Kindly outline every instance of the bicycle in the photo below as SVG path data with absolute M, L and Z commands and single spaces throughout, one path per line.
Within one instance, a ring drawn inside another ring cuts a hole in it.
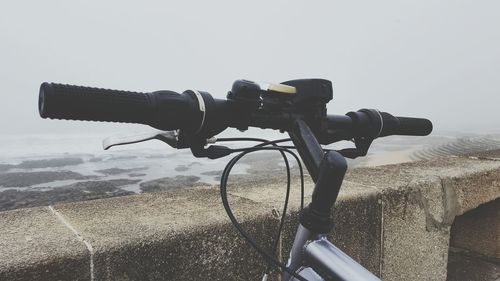
M 333 230 L 332 211 L 347 168 L 346 158 L 354 158 L 366 155 L 371 144 L 376 138 L 392 135 L 426 136 L 432 132 L 432 124 L 429 120 L 420 118 L 398 117 L 373 109 L 363 109 L 342 115 L 328 115 L 326 105 L 333 97 L 332 82 L 322 79 L 298 79 L 263 87 L 255 82 L 244 80 L 235 81 L 225 99 L 215 99 L 208 92 L 188 90 L 181 94 L 171 91 L 159 91 L 147 93 L 114 90 L 49 83 L 43 83 L 40 88 L 39 99 L 39 113 L 42 118 L 136 123 L 149 125 L 164 132 L 138 135 L 123 139 L 109 138 L 103 142 L 104 148 L 154 139 L 158 139 L 177 149 L 190 149 L 194 156 L 214 159 L 238 153 L 227 165 L 222 174 L 220 188 L 223 205 L 232 223 L 244 238 L 269 264 L 262 280 L 266 280 L 272 265 L 281 268 L 283 281 L 298 280 L 381 280 L 328 241 L 326 235 Z M 232 213 L 227 197 L 226 185 L 230 171 L 239 159 L 249 153 L 262 150 L 278 150 L 283 157 L 287 171 L 287 193 L 272 253 L 266 252 L 246 233 Z M 285 265 L 274 256 L 286 214 L 290 184 L 290 168 L 286 154 L 291 155 L 297 161 L 301 177 L 302 200 L 298 226 L 288 261 Z M 291 138 L 272 141 L 255 138 L 218 138 L 213 137 L 230 127 L 244 131 L 251 127 L 277 130 L 288 133 Z M 301 158 L 315 184 L 310 203 L 304 208 L 304 182 Z M 252 147 L 232 148 L 212 144 L 225 141 L 255 141 L 260 143 Z M 325 149 L 321 146 L 343 140 L 353 141 L 355 147 L 337 150 Z M 278 145 L 291 140 L 293 146 Z M 299 157 L 292 151 L 298 151 Z

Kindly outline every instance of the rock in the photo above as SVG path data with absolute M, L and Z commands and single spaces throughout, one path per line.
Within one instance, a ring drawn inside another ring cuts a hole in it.
M 62 180 L 77 179 L 75 180 L 89 179 L 94 177 L 85 176 L 75 172 L 69 171 L 42 171 L 40 172 L 16 172 L 0 174 L 0 186 L 9 187 L 25 187 L 39 184 L 43 183 L 47 183 L 58 180 Z
M 57 167 L 61 167 L 74 165 L 78 165 L 84 163 L 84 161 L 80 158 L 71 157 L 68 157 L 64 158 L 45 159 L 39 160 L 30 160 L 24 161 L 20 164 L 16 166 L 17 168 L 28 169 L 40 168 Z
M 47 191 L 32 190 L 22 191 L 11 189 L 0 192 L 0 211 L 21 208 L 49 205 L 59 202 L 72 202 L 105 198 L 134 194 L 133 192 L 120 189 L 118 187 L 123 185 L 136 183 L 140 180 L 118 179 L 119 180 L 99 181 L 92 181 L 78 182 L 67 186 L 61 187 Z
M 130 177 L 139 177 L 146 176 L 146 174 L 142 173 L 131 173 L 127 175 Z
M 166 177 L 150 181 L 144 182 L 140 184 L 141 190 L 144 192 L 164 191 L 171 190 L 181 188 L 189 187 L 206 186 L 210 184 L 199 182 L 200 178 L 196 176 L 187 176 L 179 175 L 174 177 Z
M 175 171 L 182 172 L 189 170 L 189 167 L 185 165 L 180 165 L 176 167 L 175 170 Z
M 5 171 L 10 170 L 10 169 L 15 167 L 15 165 L 5 164 L 0 164 L 0 172 L 4 172 Z
M 135 184 L 141 181 L 140 180 L 122 179 L 111 179 L 113 180 L 97 181 L 90 181 L 78 182 L 62 187 L 63 188 L 76 188 L 90 190 L 107 189 L 111 189 L 119 187 L 126 185 Z M 55 190 L 59 190 L 62 188 L 56 188 L 58 189 L 53 189 Z
M 139 168 L 133 168 L 127 169 L 117 168 L 113 168 L 98 170 L 94 171 L 96 172 L 107 175 L 114 175 L 126 173 L 136 171 L 145 170 L 148 168 L 146 167 L 141 167 Z

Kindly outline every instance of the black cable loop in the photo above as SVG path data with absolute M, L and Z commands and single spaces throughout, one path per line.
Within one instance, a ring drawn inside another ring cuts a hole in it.
M 257 146 L 249 148 L 247 148 L 231 149 L 231 153 L 236 152 L 242 152 L 251 151 L 249 152 L 260 150 L 278 150 L 278 147 L 280 148 L 279 150 L 283 150 L 292 155 L 295 159 L 298 164 L 300 172 L 301 184 L 301 211 L 304 207 L 304 198 L 305 194 L 304 187 L 303 170 L 301 162 L 298 156 L 292 151 L 286 148 L 282 148 L 281 146 L 274 147 L 260 147 L 258 144 Z
M 301 209 L 303 206 L 303 173 L 300 161 L 296 154 L 289 150 L 278 146 L 274 147 L 261 147 L 257 146 L 252 148 L 238 149 L 233 149 L 232 152 L 242 152 L 234 157 L 226 166 L 222 175 L 220 189 L 222 202 L 228 216 L 233 224 L 248 243 L 268 261 L 268 263 L 271 263 L 285 271 L 299 280 L 303 281 L 307 281 L 306 279 L 291 270 L 284 264 L 279 261 L 260 247 L 257 244 L 242 228 L 234 216 L 228 202 L 227 195 L 227 183 L 229 174 L 232 168 L 236 163 L 240 159 L 245 155 L 252 152 L 264 150 L 278 150 L 283 153 L 284 152 L 291 154 L 297 161 L 301 172 L 301 189 L 302 193 L 301 202 Z M 283 212 L 280 228 L 282 228 L 283 221 L 284 223 L 285 212 Z M 287 159 L 285 163 L 286 163 L 288 170 L 288 180 L 289 178 L 289 165 Z M 289 190 L 290 181 L 287 182 L 287 190 Z M 288 194 L 286 199 L 288 202 Z M 281 235 L 281 229 L 280 230 Z
M 282 156 L 285 163 L 287 175 L 287 183 L 285 199 L 284 205 L 277 233 L 275 238 L 273 242 L 272 251 L 275 255 L 277 253 L 279 242 L 284 224 L 288 205 L 291 186 L 290 166 L 286 155 L 283 151 L 279 151 Z M 277 146 L 275 141 L 269 141 L 261 139 L 255 138 L 227 138 L 222 141 L 261 141 L 262 143 L 253 147 L 260 147 L 266 145 L 272 144 L 273 146 Z M 244 154 L 233 158 L 228 164 L 229 165 L 234 166 L 238 160 L 242 158 L 246 154 L 243 152 L 239 154 Z M 268 262 L 268 265 L 266 269 L 265 274 L 269 274 L 273 264 Z M 229 174 L 225 177 L 229 178 Z
M 248 153 L 260 150 L 267 150 L 262 147 L 268 145 L 272 145 L 274 146 L 272 150 L 279 150 L 285 162 L 287 173 L 287 190 L 285 202 L 279 227 L 276 238 L 274 241 L 273 249 L 273 253 L 277 252 L 278 245 L 284 223 L 286 216 L 287 207 L 289 199 L 290 187 L 291 180 L 290 173 L 290 168 L 288 160 L 284 152 L 284 150 L 279 148 L 276 143 L 292 141 L 289 138 L 270 141 L 258 138 L 250 138 L 246 137 L 244 138 L 221 138 L 216 140 L 221 142 L 228 141 L 258 141 L 263 143 L 257 145 L 252 148 L 236 149 L 231 149 L 231 153 L 241 151 L 240 155 L 236 156 L 228 163 L 221 179 L 221 185 L 222 183 L 222 179 L 225 178 L 225 185 L 226 187 L 229 173 L 238 160 Z M 301 210 L 303 209 L 304 203 L 304 182 L 302 165 L 298 156 L 293 151 L 285 151 L 294 157 L 298 164 L 300 173 L 301 185 Z M 268 267 L 265 274 L 269 273 L 271 265 L 268 260 Z M 247 241 L 251 243 L 252 247 L 257 245 L 252 245 L 253 240 L 251 241 L 247 239 Z M 246 238 L 252 239 L 249 237 L 245 237 L 244 233 L 240 233 Z M 227 170 L 228 166 L 230 170 Z
M 252 141 L 263 142 L 253 147 L 260 147 L 265 146 L 270 144 L 274 145 L 278 143 L 291 141 L 290 137 L 271 141 L 259 138 L 241 137 L 236 138 L 219 138 L 215 141 L 219 142 L 240 141 Z M 299 167 L 301 183 L 301 211 L 304 207 L 304 198 L 305 194 L 304 185 L 304 179 L 303 168 L 300 160 L 298 156 L 292 151 L 288 152 L 294 157 Z M 295 149 L 295 146 L 279 146 L 279 147 L 291 149 Z M 239 151 L 243 151 L 251 148 L 242 148 L 244 149 L 239 149 Z M 232 150 L 231 154 L 238 151 Z M 330 149 L 326 149 L 326 151 L 330 151 Z

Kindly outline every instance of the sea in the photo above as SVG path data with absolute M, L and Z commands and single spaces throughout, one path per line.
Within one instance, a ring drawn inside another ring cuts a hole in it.
M 79 158 L 83 160 L 81 164 L 57 167 L 39 167 L 27 169 L 14 168 L 2 173 L 10 172 L 70 171 L 79 173 L 86 176 L 93 176 L 103 180 L 123 179 L 128 177 L 126 173 L 105 174 L 101 170 L 112 169 L 122 169 L 135 172 L 137 178 L 144 182 L 166 177 L 187 176 L 194 176 L 199 177 L 199 181 L 210 184 L 217 184 L 222 171 L 232 156 L 216 159 L 198 158 L 194 157 L 189 149 L 177 150 L 158 140 L 152 140 L 140 143 L 113 147 L 108 150 L 103 150 L 102 141 L 109 135 L 101 134 L 42 134 L 24 135 L 16 134 L 0 136 L 0 165 L 18 165 L 25 161 L 70 158 Z M 463 135 L 446 132 L 442 134 L 434 134 L 429 137 L 389 137 L 374 141 L 367 157 L 350 164 L 359 165 L 364 159 L 371 159 L 371 163 L 391 164 L 391 161 L 403 161 L 407 158 L 394 157 L 395 153 L 411 151 L 433 146 L 437 146 L 452 142 Z M 287 138 L 287 135 L 274 131 L 254 129 L 244 132 L 232 131 L 221 135 L 220 138 L 229 137 L 257 136 L 261 138 L 272 139 L 278 139 Z M 76 180 L 61 180 L 30 186 L 34 188 L 55 188 L 73 183 Z M 224 145 L 234 148 L 254 146 L 254 142 L 245 142 L 231 143 L 221 142 L 216 145 Z M 247 162 L 235 165 L 232 174 L 245 174 L 249 167 Z M 352 142 L 343 142 L 339 144 L 326 146 L 332 149 L 339 149 L 353 146 Z M 135 192 L 141 192 L 138 184 L 132 184 L 121 188 Z M 0 191 L 10 188 L 16 188 L 24 190 L 30 187 L 0 186 Z M 376 159 L 384 159 L 384 161 L 372 161 Z

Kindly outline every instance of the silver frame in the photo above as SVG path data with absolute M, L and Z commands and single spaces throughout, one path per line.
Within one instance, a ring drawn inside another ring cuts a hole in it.
M 309 281 L 335 280 L 374 281 L 380 281 L 380 279 L 354 260 L 331 243 L 324 234 L 317 234 L 310 231 L 303 226 L 299 225 L 296 234 L 288 262 L 286 266 L 297 274 L 305 278 Z M 286 272 L 282 273 L 282 281 L 296 281 L 297 279 Z

